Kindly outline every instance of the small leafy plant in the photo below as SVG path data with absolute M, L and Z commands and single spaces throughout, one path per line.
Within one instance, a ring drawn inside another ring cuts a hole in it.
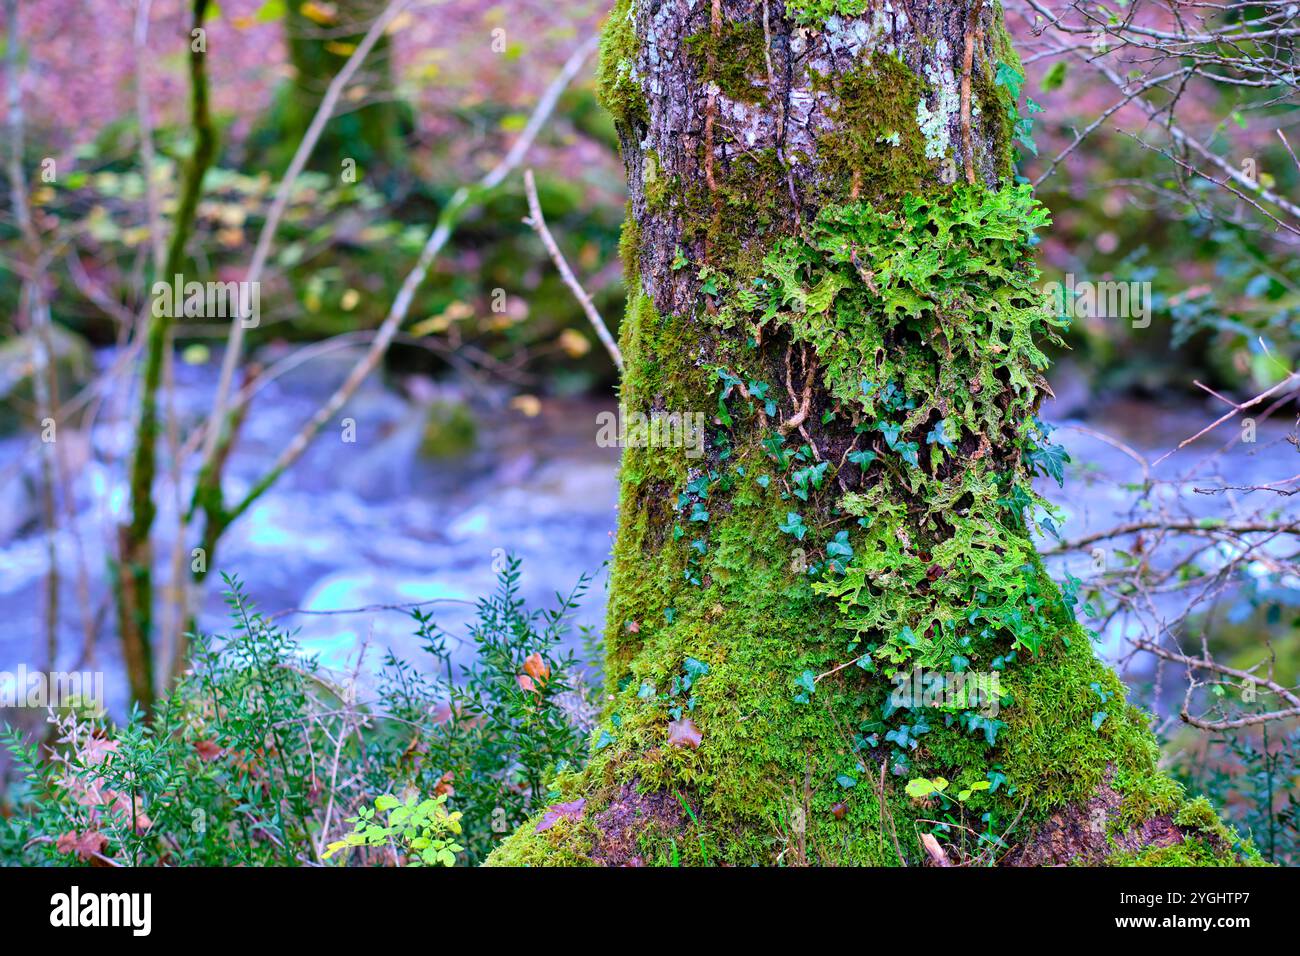
M 461 811 L 449 813 L 446 809 L 447 795 L 421 800 L 413 790 L 404 801 L 390 794 L 382 795 L 376 799 L 374 807 L 361 807 L 357 816 L 347 819 L 355 828 L 341 840 L 330 843 L 322 856 L 327 859 L 342 849 L 361 846 L 378 847 L 400 845 L 410 866 L 453 866 L 464 847 L 450 838 L 461 834 Z M 380 824 L 378 815 L 387 813 L 387 825 Z

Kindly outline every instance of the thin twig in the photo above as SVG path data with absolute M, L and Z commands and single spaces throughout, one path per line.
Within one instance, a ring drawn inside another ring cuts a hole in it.
M 538 196 L 532 169 L 527 169 L 524 174 L 525 187 L 530 215 L 525 221 L 537 234 L 543 243 L 563 280 L 577 299 L 600 340 L 604 345 L 621 373 L 624 369 L 624 362 L 619 349 L 588 293 L 574 274 L 546 224 Z

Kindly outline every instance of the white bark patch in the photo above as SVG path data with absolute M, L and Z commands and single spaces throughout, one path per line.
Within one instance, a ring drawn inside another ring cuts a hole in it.
M 922 65 L 922 72 L 929 81 L 933 92 L 934 107 L 929 106 L 924 96 L 917 101 L 916 114 L 918 126 L 924 137 L 926 145 L 925 152 L 927 158 L 939 160 L 947 156 L 950 148 L 953 123 L 960 110 L 960 94 L 958 80 L 952 67 L 951 52 L 947 40 L 941 37 L 935 43 L 932 57 L 927 57 Z

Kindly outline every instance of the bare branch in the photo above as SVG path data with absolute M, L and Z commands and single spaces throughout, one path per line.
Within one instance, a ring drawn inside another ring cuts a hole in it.
M 538 235 L 564 281 L 578 301 L 600 340 L 609 353 L 620 372 L 624 370 L 623 358 L 617 345 L 589 295 L 574 274 L 546 224 L 538 196 L 532 170 L 528 169 L 524 173 L 525 188 L 531 217 L 524 220 Z

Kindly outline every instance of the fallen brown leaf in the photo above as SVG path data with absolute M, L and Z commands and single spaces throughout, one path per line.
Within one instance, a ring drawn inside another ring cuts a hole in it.
M 585 798 L 580 798 L 574 801 L 552 805 L 546 812 L 535 828 L 535 832 L 540 833 L 552 828 L 559 820 L 564 818 L 581 819 L 585 805 Z
M 698 749 L 703 736 L 689 716 L 679 720 L 670 722 L 668 728 L 669 734 L 668 741 L 670 745 Z

